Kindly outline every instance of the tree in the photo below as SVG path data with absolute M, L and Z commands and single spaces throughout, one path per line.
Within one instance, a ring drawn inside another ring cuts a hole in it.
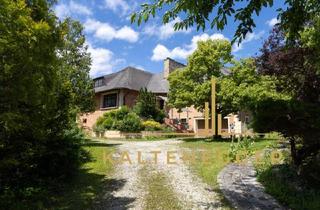
M 212 28 L 216 27 L 219 30 L 223 30 L 230 20 L 230 16 L 234 18 L 234 22 L 238 22 L 238 26 L 234 36 L 233 42 L 237 39 L 241 42 L 245 37 L 248 32 L 252 32 L 256 25 L 253 19 L 253 15 L 259 15 L 262 9 L 273 6 L 273 0 L 259 0 L 261 1 L 251 0 L 242 1 L 236 0 L 182 0 L 160 0 L 153 3 L 146 3 L 141 5 L 141 11 L 132 14 L 131 18 L 131 22 L 137 22 L 139 26 L 142 21 L 147 22 L 150 16 L 155 17 L 156 13 L 166 9 L 161 21 L 165 24 L 172 20 L 183 17 L 182 21 L 177 21 L 174 26 L 175 30 L 186 29 L 195 25 L 198 31 L 200 29 L 204 30 L 208 24 Z M 317 0 L 285 0 L 286 8 L 285 10 L 278 8 L 278 17 L 281 21 L 280 24 L 284 30 L 288 32 L 291 41 L 299 36 L 299 33 L 309 21 L 319 14 L 320 10 L 320 2 Z
M 150 92 L 145 88 L 141 88 L 139 92 L 139 94 L 136 105 L 134 107 L 134 112 L 142 118 L 147 119 L 152 119 L 158 122 L 163 122 L 163 120 L 165 116 L 162 110 L 159 109 L 156 102 L 156 97 L 154 93 Z
M 320 80 L 318 60 L 319 46 L 314 45 L 317 41 L 320 34 L 314 36 L 317 32 L 316 27 L 318 22 L 314 20 L 315 26 L 311 22 L 309 27 L 306 27 L 302 35 L 302 39 L 296 41 L 295 45 L 287 45 L 285 42 L 286 37 L 284 32 L 275 27 L 271 35 L 264 45 L 261 51 L 261 56 L 257 58 L 257 65 L 260 73 L 264 75 L 270 75 L 276 78 L 276 84 L 277 92 L 286 93 L 292 98 L 289 101 L 269 100 L 258 106 L 255 113 L 257 122 L 254 125 L 256 129 L 268 131 L 273 130 L 281 133 L 290 140 L 292 158 L 294 163 L 302 173 L 307 171 L 311 167 L 315 169 L 320 166 L 314 163 L 319 163 L 320 145 Z M 320 180 L 315 177 L 314 172 L 305 174 L 308 176 L 312 175 L 313 182 L 316 179 L 320 184 Z M 264 120 L 264 126 L 258 126 Z
M 88 58 L 83 45 L 84 41 L 79 41 L 82 33 L 80 29 L 70 22 L 63 24 L 59 23 L 50 9 L 53 1 L 39 0 L 19 0 L 15 1 L 5 0 L 0 0 L 0 29 L 1 33 L 0 42 L 0 180 L 0 196 L 6 189 L 16 193 L 23 198 L 25 190 L 30 186 L 41 187 L 41 183 L 51 180 L 60 180 L 70 177 L 83 162 L 84 154 L 80 145 L 82 138 L 75 124 L 75 110 L 81 110 L 77 103 L 89 95 L 86 90 L 76 90 L 88 79 Z M 62 53 L 69 50 L 69 53 Z
M 76 112 L 89 112 L 94 110 L 94 101 L 93 103 L 94 93 L 93 82 L 89 75 L 91 62 L 90 54 L 87 51 L 87 45 L 85 45 L 85 37 L 83 33 L 83 26 L 77 21 L 68 18 L 61 24 L 65 32 L 63 43 L 58 52 L 61 64 L 59 73 L 61 78 L 65 79 L 65 82 L 70 89 L 72 96 L 72 103 L 76 108 Z
M 232 58 L 231 53 L 231 45 L 229 41 L 221 39 L 216 40 L 198 41 L 198 46 L 194 53 L 188 57 L 188 63 L 186 67 L 175 71 L 170 74 L 168 79 L 170 84 L 169 104 L 179 109 L 193 105 L 199 109 L 203 108 L 205 102 L 210 102 L 211 87 L 211 77 L 221 77 L 221 69 L 225 67 L 226 64 L 230 63 Z
M 268 99 L 273 100 L 289 100 L 290 98 L 287 94 L 281 93 L 276 92 L 276 82 L 274 77 L 267 75 L 260 75 L 257 71 L 254 58 L 249 58 L 247 59 L 243 59 L 239 61 L 233 61 L 233 65 L 229 67 L 230 73 L 221 77 L 218 81 L 217 102 L 221 111 L 225 114 L 236 112 L 240 110 L 247 110 L 254 111 L 257 105 Z

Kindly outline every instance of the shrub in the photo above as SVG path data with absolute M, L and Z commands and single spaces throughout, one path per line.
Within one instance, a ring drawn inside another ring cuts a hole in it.
M 154 119 L 156 122 L 163 123 L 164 121 L 164 119 L 166 116 L 163 110 L 157 109 L 156 108 L 156 113 Z
M 108 118 L 105 118 L 102 124 L 102 127 L 107 130 L 111 130 L 114 126 L 114 120 L 110 117 L 106 117 Z
M 155 121 L 151 120 L 148 120 L 142 123 L 145 130 L 148 131 L 155 131 L 162 130 L 162 128 L 161 124 Z
M 240 140 L 236 143 L 233 142 L 230 144 L 228 156 L 232 162 L 236 161 L 238 157 L 241 160 L 245 159 L 247 157 L 252 155 L 253 154 L 253 150 L 252 147 L 254 143 L 254 141 L 248 138 L 243 138 L 245 139 L 238 139 Z
M 125 132 L 137 132 L 142 130 L 142 125 L 141 120 L 138 115 L 132 112 L 130 112 L 125 116 L 123 120 L 121 120 L 117 121 L 117 126 L 116 126 L 118 130 Z
M 130 109 L 126 106 L 121 106 L 123 107 L 119 107 L 121 108 L 115 111 L 114 110 L 112 114 L 111 112 L 108 116 L 110 116 L 110 117 L 115 119 L 116 120 L 122 120 L 130 113 Z
M 137 132 L 141 131 L 143 127 L 142 124 L 141 120 L 137 114 L 133 112 L 131 112 L 129 108 L 125 106 L 124 106 L 120 108 L 120 109 L 107 112 L 101 117 L 98 118 L 94 127 L 94 131 L 98 132 L 102 132 L 106 130 L 117 130 L 125 132 Z
M 106 130 L 105 129 L 102 125 L 98 125 L 97 122 L 93 127 L 93 131 L 97 133 L 102 133 Z
M 144 88 L 140 89 L 139 94 L 136 105 L 134 107 L 134 112 L 142 118 L 145 119 L 152 119 L 158 122 L 162 123 L 165 116 L 164 112 L 157 107 L 157 103 L 156 96 L 154 93 L 150 92 L 145 88 L 143 89 Z

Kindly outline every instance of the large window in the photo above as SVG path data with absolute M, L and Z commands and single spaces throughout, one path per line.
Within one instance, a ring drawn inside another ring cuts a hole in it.
M 103 105 L 102 103 L 103 107 L 101 108 L 109 108 L 116 107 L 117 105 L 117 93 L 112 93 L 114 94 L 108 94 L 103 96 Z

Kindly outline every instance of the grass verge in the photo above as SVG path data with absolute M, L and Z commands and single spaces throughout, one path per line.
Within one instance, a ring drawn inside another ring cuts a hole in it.
M 92 155 L 92 160 L 84 165 L 75 177 L 75 179 L 64 187 L 59 194 L 59 196 L 55 195 L 58 198 L 54 204 L 53 208 L 66 209 L 87 209 L 91 208 L 94 200 L 99 199 L 101 195 L 106 193 L 106 189 L 109 183 L 113 181 L 107 177 L 113 172 L 113 165 L 106 158 L 108 154 L 115 151 L 115 145 L 90 141 L 83 147 Z
M 185 139 L 181 146 L 192 150 L 196 150 L 203 149 L 209 151 L 212 156 L 208 157 L 207 161 L 197 161 L 190 163 L 194 172 L 200 177 L 202 178 L 204 182 L 210 185 L 217 193 L 220 197 L 222 202 L 225 206 L 224 209 L 230 209 L 230 205 L 223 196 L 219 188 L 217 180 L 217 176 L 220 171 L 228 164 L 228 160 L 226 160 L 225 155 L 227 155 L 229 150 L 230 142 L 226 140 L 216 141 L 211 141 L 211 139 Z M 253 145 L 252 150 L 256 151 L 264 148 L 272 142 L 270 139 L 257 139 Z
M 178 210 L 182 209 L 181 204 L 180 204 L 178 199 L 172 189 L 167 183 L 167 178 L 164 173 L 155 172 L 155 173 L 151 175 L 147 175 L 143 170 L 142 173 L 141 177 L 145 177 L 143 181 L 145 183 L 147 183 L 146 189 L 147 193 L 145 197 L 144 204 L 144 209 L 149 210 L 147 209 L 164 210 L 170 209 L 173 210 Z
M 311 186 L 305 182 L 304 182 L 302 178 L 298 176 L 294 168 L 288 164 L 277 165 L 273 165 L 267 162 L 268 163 L 256 165 L 257 170 L 258 174 L 258 180 L 265 186 L 266 192 L 275 197 L 279 202 L 293 210 L 320 210 L 320 189 L 315 186 Z M 264 160 L 269 162 L 269 159 Z
M 92 141 L 89 141 L 82 147 L 90 153 L 92 158 L 90 162 L 86 163 L 82 168 L 75 172 L 73 179 L 63 183 L 57 182 L 48 183 L 41 188 L 41 191 L 38 192 L 34 190 L 40 189 L 39 186 L 34 186 L 31 196 L 25 195 L 23 199 L 19 199 L 2 201 L 0 199 L 0 210 L 2 205 L 7 206 L 3 209 L 11 209 L 15 210 L 26 209 L 75 209 L 79 210 L 91 208 L 94 200 L 99 198 L 105 191 L 107 184 L 113 180 L 108 179 L 108 175 L 112 173 L 112 166 L 111 162 L 107 161 L 104 157 L 115 150 L 114 145 L 101 143 Z

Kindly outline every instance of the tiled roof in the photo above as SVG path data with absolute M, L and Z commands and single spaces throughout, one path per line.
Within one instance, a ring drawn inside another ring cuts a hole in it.
M 125 88 L 139 91 L 138 90 L 145 87 L 150 91 L 155 92 L 158 90 L 161 91 L 158 93 L 168 93 L 168 82 L 163 77 L 161 73 L 157 74 L 153 74 L 136 68 L 130 67 L 126 67 L 126 68 L 118 72 L 107 75 L 103 77 L 105 85 L 95 88 L 95 92 L 101 92 L 109 90 Z M 151 81 L 156 82 L 156 85 L 150 83 Z
M 168 80 L 163 77 L 163 72 L 154 74 L 132 67 L 127 67 L 122 70 L 118 72 L 106 75 L 107 76 L 96 78 L 97 79 L 104 78 L 104 83 L 105 85 L 95 88 L 95 92 L 101 92 L 115 89 L 119 89 L 124 88 L 138 91 L 142 88 L 146 88 L 150 91 L 156 93 L 169 93 L 169 84 Z M 226 75 L 230 74 L 230 70 L 226 68 L 221 69 L 222 74 Z
M 147 87 L 148 90 L 155 93 L 168 93 L 169 89 L 169 84 L 168 80 L 164 78 L 163 73 L 163 72 L 155 74 L 154 74 L 149 81 Z

